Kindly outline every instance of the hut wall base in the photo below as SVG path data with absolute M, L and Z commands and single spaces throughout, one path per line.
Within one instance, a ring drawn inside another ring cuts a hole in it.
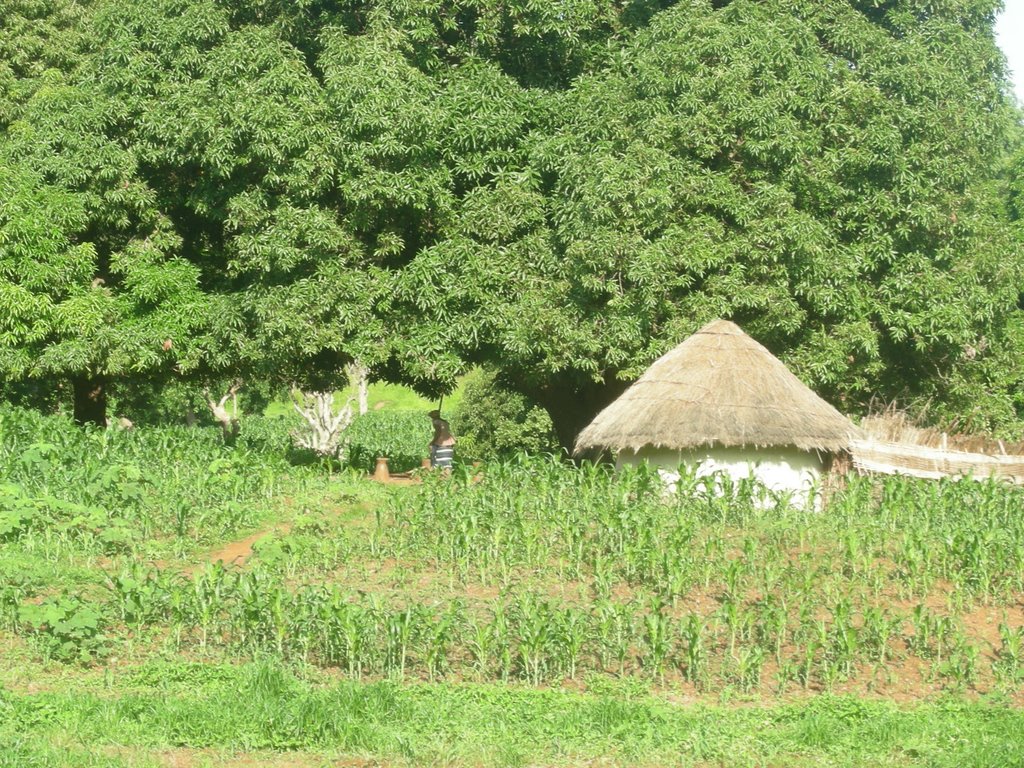
M 680 475 L 679 468 L 686 467 L 700 478 L 720 473 L 726 476 L 735 484 L 752 477 L 760 485 L 775 494 L 789 494 L 794 505 L 803 506 L 812 500 L 816 507 L 820 506 L 820 495 L 815 492 L 825 468 L 825 462 L 817 453 L 785 448 L 758 449 L 736 448 L 709 448 L 680 451 L 646 448 L 636 453 L 621 451 L 616 458 L 616 466 L 637 465 L 644 462 L 657 469 L 671 492 L 675 492 Z M 773 506 L 774 500 L 766 499 L 765 506 Z

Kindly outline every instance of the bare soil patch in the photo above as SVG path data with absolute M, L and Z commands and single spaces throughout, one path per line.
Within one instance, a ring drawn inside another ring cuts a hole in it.
M 391 763 L 352 757 L 342 757 L 304 752 L 284 751 L 280 752 L 264 751 L 227 751 L 178 747 L 151 749 L 118 746 L 104 749 L 105 753 L 127 761 L 130 765 L 137 761 L 153 761 L 166 768 L 363 768 L 387 766 Z
M 280 523 L 244 538 L 229 543 L 222 548 L 211 553 L 204 558 L 204 562 L 216 563 L 221 562 L 226 566 L 242 566 L 252 557 L 254 545 L 261 540 L 272 535 L 287 534 L 292 528 L 292 523 Z
M 294 521 L 282 521 L 266 527 L 245 537 L 227 543 L 203 556 L 199 564 L 186 572 L 190 574 L 202 569 L 206 564 L 220 562 L 225 566 L 244 566 L 253 556 L 256 544 L 268 537 L 286 535 L 295 527 Z M 360 526 L 365 523 L 366 515 L 373 507 L 365 502 L 360 504 L 332 506 L 322 511 L 325 519 L 335 521 L 343 518 L 346 525 Z M 352 513 L 364 513 L 354 517 Z

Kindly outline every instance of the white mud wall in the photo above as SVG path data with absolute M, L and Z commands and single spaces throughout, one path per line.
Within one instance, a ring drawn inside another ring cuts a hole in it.
M 695 472 L 696 477 L 703 478 L 720 473 L 730 479 L 734 484 L 751 477 L 760 485 L 776 494 L 791 494 L 792 503 L 799 506 L 806 504 L 825 469 L 824 457 L 814 452 L 801 451 L 795 448 L 774 448 L 762 449 L 714 447 L 683 451 L 674 451 L 647 447 L 638 452 L 625 451 L 618 453 L 615 466 L 637 465 L 646 461 L 650 466 L 658 468 L 670 491 L 674 492 L 680 476 L 679 467 L 683 465 Z M 814 498 L 815 506 L 820 499 Z

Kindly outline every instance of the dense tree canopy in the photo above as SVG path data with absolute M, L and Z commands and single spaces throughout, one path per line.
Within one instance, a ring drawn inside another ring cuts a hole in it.
M 474 363 L 496 364 L 505 382 L 547 406 L 563 440 L 651 361 L 712 317 L 730 317 L 783 357 L 802 378 L 854 411 L 873 397 L 930 400 L 983 426 L 1012 425 L 1021 408 L 1020 299 L 1024 261 L 1011 218 L 1019 214 L 1018 186 L 998 179 L 1019 136 L 991 26 L 997 5 L 987 0 L 786 0 L 497 2 L 493 0 L 303 2 L 204 0 L 75 3 L 65 0 L 0 0 L 0 294 L 13 311 L 0 321 L 0 371 L 4 376 L 79 380 L 91 392 L 96 381 L 245 373 L 322 388 L 338 381 L 345 363 L 358 356 L 382 376 L 436 394 Z
M 82 421 L 99 420 L 105 408 L 105 379 L 140 375 L 164 362 L 166 339 L 187 337 L 201 323 L 203 311 L 195 267 L 177 255 L 180 236 L 156 204 L 156 193 L 139 175 L 136 153 L 119 140 L 103 94 L 83 70 L 85 49 L 80 7 L 73 3 L 16 3 L 4 11 L 7 68 L 2 111 L 6 118 L 0 153 L 0 298 L 6 310 L 0 320 L 0 370 L 9 378 L 31 377 L 70 381 L 75 391 L 75 413 Z

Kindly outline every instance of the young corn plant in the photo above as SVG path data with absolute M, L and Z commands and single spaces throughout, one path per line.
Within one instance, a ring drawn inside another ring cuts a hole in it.
M 422 657 L 427 670 L 429 680 L 433 682 L 437 677 L 445 672 L 448 664 L 448 655 L 450 646 L 455 639 L 458 628 L 464 621 L 464 613 L 463 606 L 457 602 L 449 606 L 447 610 L 436 618 L 425 615 L 421 631 Z
M 750 645 L 741 647 L 735 659 L 735 680 L 740 689 L 745 692 L 751 691 L 759 686 L 764 662 L 764 651 L 760 646 Z
M 225 605 L 229 596 L 234 596 L 235 577 L 225 569 L 222 563 L 218 562 L 207 565 L 205 569 L 194 578 L 192 585 L 193 614 L 197 618 L 201 633 L 200 647 L 206 647 L 210 631 Z
M 891 615 L 886 609 L 875 606 L 870 606 L 863 611 L 863 619 L 861 629 L 861 641 L 864 652 L 869 660 L 883 665 L 887 660 L 890 652 L 890 643 L 898 634 L 903 622 L 902 617 Z
M 993 665 L 993 670 L 999 680 L 1012 687 L 1019 685 L 1024 679 L 1024 627 L 1012 628 L 1004 622 L 998 624 L 1001 644 L 996 653 L 996 659 Z
M 630 655 L 634 640 L 635 616 L 633 608 L 629 605 L 618 604 L 610 601 L 603 601 L 597 605 L 596 632 L 600 665 L 602 669 L 609 671 L 615 670 L 620 676 L 625 673 L 626 662 Z
M 578 666 L 583 649 L 590 636 L 590 617 L 585 611 L 570 607 L 558 611 L 555 615 L 557 626 L 557 647 L 563 671 L 572 679 L 576 679 Z
M 344 663 L 350 676 L 360 680 L 369 660 L 367 653 L 371 634 L 371 620 L 366 611 L 361 606 L 335 602 L 332 612 L 332 625 L 336 629 L 331 643 L 337 650 L 339 661 Z
M 843 599 L 832 608 L 832 625 L 829 633 L 830 637 L 830 658 L 837 667 L 843 679 L 847 679 L 852 675 L 861 650 L 860 635 L 860 630 L 854 625 L 852 615 L 852 607 L 849 600 Z
M 516 607 L 516 628 L 518 636 L 518 647 L 521 666 L 525 678 L 535 685 L 539 685 L 544 678 L 547 671 L 547 660 L 552 640 L 551 632 L 553 623 L 549 604 L 535 600 L 529 594 L 520 599 Z
M 790 684 L 799 678 L 799 670 L 797 665 L 791 660 L 787 658 L 781 660 L 778 664 L 775 681 L 776 683 L 775 688 L 777 695 L 782 695 L 786 693 Z
M 956 689 L 961 690 L 973 685 L 977 681 L 979 652 L 978 648 L 958 631 L 950 638 L 949 651 L 946 660 L 938 664 L 939 673 L 951 681 Z
M 695 685 L 699 685 L 706 677 L 707 650 L 705 644 L 705 636 L 708 628 L 700 615 L 691 613 L 682 619 L 680 623 L 680 636 L 684 654 L 684 677 Z
M 754 607 L 757 614 L 755 625 L 757 629 L 756 638 L 757 643 L 763 647 L 770 649 L 773 653 L 777 664 L 782 664 L 782 651 L 787 641 L 789 617 L 787 604 L 785 599 L 769 594 Z
M 652 676 L 656 678 L 662 677 L 665 662 L 672 650 L 673 638 L 673 622 L 660 600 L 655 600 L 642 620 L 644 629 L 643 640 L 645 653 L 643 659 L 644 665 Z
M 385 613 L 381 618 L 385 629 L 386 647 L 384 663 L 384 673 L 395 675 L 400 679 L 405 677 L 407 661 L 412 639 L 419 623 L 422 619 L 422 614 L 411 606 L 398 611 Z

